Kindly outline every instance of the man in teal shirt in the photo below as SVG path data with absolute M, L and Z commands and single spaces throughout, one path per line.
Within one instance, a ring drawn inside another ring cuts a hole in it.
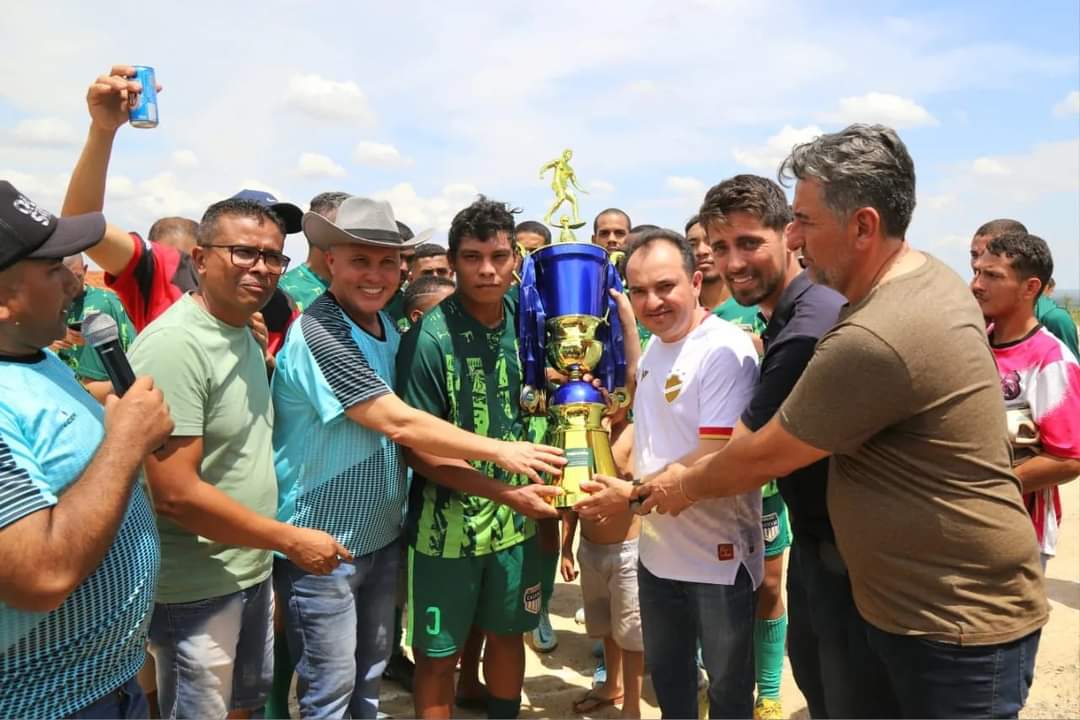
M 303 264 L 284 274 L 279 282 L 279 287 L 290 296 L 302 312 L 329 288 L 330 274 L 323 250 L 309 244 L 308 257 Z M 323 192 L 312 198 L 309 211 L 317 214 L 332 222 L 336 220 L 338 209 L 343 201 L 350 195 L 343 192 Z

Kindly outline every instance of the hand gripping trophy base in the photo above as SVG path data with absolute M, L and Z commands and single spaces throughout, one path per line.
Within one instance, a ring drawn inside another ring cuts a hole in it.
M 580 489 L 581 482 L 591 480 L 595 473 L 613 476 L 617 475 L 608 433 L 601 424 L 606 408 L 605 404 L 596 402 L 578 402 L 555 405 L 551 409 L 555 424 L 551 440 L 553 445 L 564 448 L 567 462 L 557 483 L 564 492 L 553 499 L 552 504 L 558 509 L 568 509 L 588 495 Z

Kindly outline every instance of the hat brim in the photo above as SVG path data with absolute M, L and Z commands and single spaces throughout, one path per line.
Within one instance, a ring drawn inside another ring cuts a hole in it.
M 97 212 L 68 217 L 58 218 L 56 228 L 45 242 L 25 257 L 34 259 L 60 259 L 78 254 L 100 242 L 105 232 L 106 223 L 103 213 Z
M 347 230 L 339 227 L 317 213 L 308 212 L 303 215 L 302 224 L 303 231 L 310 244 L 323 250 L 327 250 L 337 245 L 355 244 L 400 250 L 413 248 L 429 239 L 433 232 L 427 231 L 406 242 L 397 231 L 381 231 Z
M 302 228 L 302 220 L 304 213 L 299 207 L 293 204 L 284 202 L 280 202 L 270 206 L 273 211 L 284 221 L 287 235 L 301 232 Z

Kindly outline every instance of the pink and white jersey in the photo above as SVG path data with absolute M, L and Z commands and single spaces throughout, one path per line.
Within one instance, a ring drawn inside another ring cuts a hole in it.
M 1029 415 L 1037 431 L 1037 445 L 1046 453 L 1065 458 L 1080 458 L 1080 365 L 1062 342 L 1040 325 L 1020 341 L 992 347 L 998 369 L 1007 411 Z M 1032 517 L 1042 552 L 1049 555 L 1054 554 L 1062 512 L 1058 487 L 1054 486 L 1025 496 L 1025 500 Z M 1016 453 L 1018 461 L 1024 459 L 1022 449 Z

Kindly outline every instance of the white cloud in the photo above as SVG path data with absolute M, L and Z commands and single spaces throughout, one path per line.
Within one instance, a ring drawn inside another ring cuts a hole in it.
M 786 124 L 780 131 L 766 140 L 764 145 L 745 148 L 734 148 L 733 153 L 734 159 L 741 164 L 759 171 L 774 174 L 795 145 L 806 142 L 823 133 L 822 129 L 816 125 L 810 125 L 798 128 Z
M 172 158 L 173 162 L 177 167 L 187 169 L 199 167 L 199 160 L 196 154 L 191 149 L 180 149 L 172 152 Z
M 477 187 L 469 183 L 454 183 L 444 186 L 437 195 L 430 197 L 420 196 L 411 183 L 406 182 L 398 184 L 387 190 L 374 193 L 373 198 L 390 202 L 396 218 L 407 224 L 417 233 L 430 227 L 441 231 L 449 228 L 450 222 L 456 212 L 473 201 L 479 192 Z
M 66 122 L 54 117 L 42 117 L 22 120 L 10 131 L 10 138 L 21 145 L 44 146 L 65 146 L 79 144 L 83 138 Z
M 362 141 L 354 147 L 353 158 L 358 164 L 381 168 L 395 168 L 406 167 L 412 164 L 411 160 L 402 156 L 398 149 L 392 145 L 374 142 Z
M 1011 174 L 1010 169 L 999 159 L 991 157 L 980 157 L 973 161 L 971 167 L 973 174 L 980 176 L 1007 176 Z
M 605 180 L 597 179 L 589 182 L 589 187 L 591 191 L 600 194 L 612 194 L 615 190 L 615 185 Z
M 297 163 L 297 172 L 304 177 L 340 177 L 346 174 L 346 170 L 326 155 L 315 153 L 303 152 L 299 157 Z
M 705 183 L 697 178 L 681 176 L 668 176 L 665 180 L 665 186 L 669 189 L 681 194 L 690 195 L 703 196 L 706 188 Z
M 864 123 L 868 124 L 879 123 L 898 129 L 939 125 L 938 121 L 923 107 L 911 99 L 888 93 L 870 92 L 863 96 L 842 98 L 836 111 L 820 115 L 823 120 L 839 124 Z
M 295 74 L 290 77 L 287 90 L 286 99 L 291 106 L 308 115 L 322 120 L 350 122 L 364 126 L 370 126 L 375 122 L 375 116 L 364 93 L 355 82 L 330 80 L 317 74 Z
M 1054 114 L 1058 116 L 1064 116 L 1080 114 L 1080 91 L 1072 91 L 1065 96 L 1065 98 L 1054 107 Z

